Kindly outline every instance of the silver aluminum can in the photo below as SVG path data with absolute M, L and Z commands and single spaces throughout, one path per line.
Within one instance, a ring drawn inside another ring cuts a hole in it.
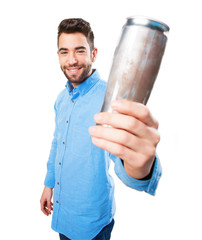
M 126 99 L 146 104 L 148 100 L 158 73 L 165 48 L 167 40 L 167 34 L 169 31 L 169 27 L 164 23 L 144 17 L 136 16 L 138 17 L 128 17 L 125 25 L 123 26 L 120 40 L 114 54 L 114 58 L 108 80 L 107 88 L 104 101 L 101 112 L 113 112 L 110 105 L 113 100 Z

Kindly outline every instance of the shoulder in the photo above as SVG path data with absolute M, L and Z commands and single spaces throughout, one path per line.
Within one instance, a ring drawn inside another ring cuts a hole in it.
M 96 79 L 97 81 L 96 85 L 94 86 L 104 89 L 106 89 L 107 83 L 107 82 L 103 80 L 100 76 L 98 71 L 97 70 L 93 73 L 92 77 Z
M 100 91 L 105 91 L 107 86 L 107 82 L 100 78 L 99 79 L 96 84 L 95 87 L 96 88 Z
M 98 81 L 98 83 L 100 86 L 101 87 L 105 88 L 106 90 L 107 82 L 101 79 Z
M 100 78 L 96 83 L 91 89 L 90 94 L 91 96 L 96 98 L 99 99 L 101 98 L 102 101 L 105 94 L 107 85 L 107 84 L 108 83 L 102 80 Z

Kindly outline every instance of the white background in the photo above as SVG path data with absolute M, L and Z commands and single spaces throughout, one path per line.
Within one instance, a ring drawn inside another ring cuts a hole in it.
M 1 68 L 0 73 L 0 137 L 0 156 L 1 165 L 0 182 L 1 186 L 0 209 L 1 226 L 0 239 L 5 240 L 17 239 L 26 240 L 57 240 L 59 235 L 50 229 L 51 217 L 44 216 L 40 211 L 39 203 L 46 171 L 46 164 L 48 157 L 54 129 L 54 113 L 53 106 L 57 95 L 64 87 L 66 80 L 61 72 L 56 54 L 57 48 L 56 43 L 57 27 L 62 19 L 72 17 L 81 17 L 90 22 L 95 34 L 95 43 L 99 51 L 97 61 L 95 65 L 103 79 L 107 80 L 115 47 L 119 38 L 122 26 L 128 16 L 137 15 L 143 15 L 158 19 L 168 24 L 171 29 L 161 68 L 148 105 L 154 116 L 159 120 L 161 139 L 157 151 L 161 161 L 163 172 L 155 198 L 144 193 L 135 191 L 124 186 L 113 173 L 113 163 L 111 170 L 116 183 L 116 190 L 115 195 L 117 204 L 116 223 L 111 240 L 144 240 L 191 239 L 198 240 L 202 239 L 201 227 L 202 203 L 201 175 L 202 169 L 201 145 L 202 128 L 201 99 L 202 63 L 201 59 L 202 49 L 202 25 L 200 1 L 188 1 L 184 0 L 172 1 L 153 0 L 95 1 L 88 0 L 68 1 L 37 0 L 33 1 L 8 1 L 1 2 L 0 9 L 0 64 Z

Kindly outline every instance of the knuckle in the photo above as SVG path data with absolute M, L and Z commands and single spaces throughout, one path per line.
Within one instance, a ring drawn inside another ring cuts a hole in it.
M 156 119 L 155 126 L 157 130 L 159 127 L 159 123 Z
M 153 144 L 149 143 L 151 144 L 147 145 L 145 153 L 143 156 L 143 161 L 146 162 L 150 160 L 154 155 L 155 157 L 156 149 L 156 148 Z
M 151 148 L 150 146 L 149 156 L 153 157 L 154 156 L 156 152 L 156 149 L 153 145 Z
M 134 129 L 138 128 L 138 123 L 137 119 L 133 118 L 130 118 L 130 121 L 128 123 L 128 129 L 131 129 L 129 130 Z
M 158 146 L 157 145 L 160 141 L 160 134 L 157 132 L 156 132 L 153 137 L 153 142 L 154 146 Z
M 123 157 L 125 153 L 124 146 L 121 145 L 117 146 L 117 147 L 116 151 L 118 156 L 121 158 Z
M 161 138 L 159 133 L 157 129 L 153 128 L 150 128 L 151 139 L 150 137 L 151 142 L 155 145 L 153 146 L 157 146 L 157 145 L 160 141 Z
M 156 139 L 156 145 L 160 142 L 161 136 L 160 138 L 160 134 L 157 134 Z
M 130 134 L 126 133 L 128 132 L 123 132 L 121 136 L 121 139 L 120 139 L 122 143 L 126 143 L 130 142 L 131 139 Z
M 145 106 L 141 108 L 143 109 L 142 110 L 141 114 L 143 118 L 148 118 L 150 116 L 150 112 L 148 108 Z

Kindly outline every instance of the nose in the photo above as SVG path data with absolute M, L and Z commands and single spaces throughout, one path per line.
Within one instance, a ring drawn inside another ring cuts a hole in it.
M 69 65 L 73 65 L 77 63 L 77 59 L 75 54 L 72 52 L 71 51 L 68 55 L 68 59 L 67 60 Z

